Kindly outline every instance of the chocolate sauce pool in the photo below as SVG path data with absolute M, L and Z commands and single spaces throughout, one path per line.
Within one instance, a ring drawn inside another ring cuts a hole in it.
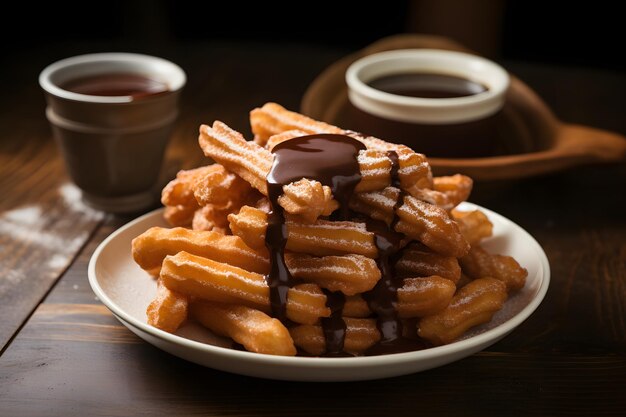
M 153 79 L 145 75 L 129 73 L 106 73 L 87 76 L 71 79 L 61 85 L 62 89 L 81 94 L 100 96 L 131 96 L 133 100 L 145 98 L 156 95 L 163 94 L 169 91 L 169 87 L 166 83 Z
M 290 275 L 284 260 L 284 251 L 287 239 L 287 229 L 283 210 L 277 200 L 283 194 L 282 187 L 305 177 L 331 187 L 333 195 L 340 205 L 338 213 L 333 213 L 333 219 L 346 220 L 352 217 L 348 205 L 355 188 L 361 178 L 357 156 L 366 147 L 359 141 L 345 135 L 321 134 L 301 137 L 282 142 L 273 148 L 274 160 L 267 178 L 268 195 L 272 210 L 269 216 L 265 242 L 270 254 L 270 272 L 266 277 L 270 292 L 270 297 L 273 314 L 285 324 L 290 324 L 286 314 L 287 294 L 289 289 L 299 282 Z M 374 288 L 363 296 L 370 308 L 377 316 L 377 326 L 381 334 L 381 341 L 367 351 L 365 355 L 375 355 L 415 350 L 424 347 L 417 342 L 403 338 L 402 324 L 396 315 L 397 290 L 403 285 L 403 280 L 395 275 L 394 266 L 400 254 L 403 235 L 392 230 L 399 219 L 395 216 L 391 225 L 370 219 L 366 221 L 368 230 L 374 234 L 378 255 L 377 263 L 381 273 L 381 278 Z M 334 292 L 324 289 L 331 315 L 321 320 L 326 342 L 325 356 L 350 356 L 343 351 L 346 327 L 342 314 L 345 298 L 341 292 Z M 391 184 L 399 188 L 399 161 L 396 151 L 389 151 L 387 155 L 391 162 Z M 405 195 L 401 192 L 394 210 L 402 204 Z

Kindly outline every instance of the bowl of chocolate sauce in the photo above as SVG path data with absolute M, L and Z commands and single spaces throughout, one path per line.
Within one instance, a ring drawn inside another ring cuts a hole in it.
M 507 71 L 490 60 L 467 53 L 433 49 L 401 49 L 369 55 L 354 62 L 348 69 L 345 76 L 348 87 L 349 111 L 355 130 L 375 136 L 394 139 L 432 157 L 476 157 L 488 155 L 498 146 L 496 126 L 509 84 L 509 77 Z
M 130 53 L 97 53 L 71 57 L 52 63 L 41 72 L 39 80 L 47 101 L 46 115 L 72 181 L 80 188 L 84 202 L 94 208 L 111 212 L 135 212 L 155 205 L 160 195 L 157 184 L 165 149 L 178 113 L 179 95 L 186 82 L 186 75 L 178 65 L 159 57 Z

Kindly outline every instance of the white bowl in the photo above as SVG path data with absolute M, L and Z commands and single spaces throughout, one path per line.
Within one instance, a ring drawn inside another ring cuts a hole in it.
M 489 117 L 501 109 L 505 100 L 505 94 L 509 86 L 509 77 L 507 71 L 490 60 L 466 53 L 432 49 L 402 49 L 372 54 L 358 60 L 351 64 L 345 74 L 349 99 L 354 106 L 367 113 L 386 119 L 402 122 L 421 124 L 453 124 L 469 122 Z M 450 75 L 460 77 L 481 83 L 487 87 L 487 91 L 470 96 L 450 98 L 425 98 L 402 96 L 381 91 L 371 87 L 367 83 L 382 76 L 396 74 L 421 72 Z
M 148 325 L 145 312 L 148 305 L 156 293 L 156 284 L 154 279 L 136 265 L 131 257 L 131 240 L 152 226 L 166 226 L 160 209 L 142 216 L 119 229 L 100 244 L 90 260 L 88 271 L 90 285 L 97 296 L 125 326 L 141 338 L 157 347 L 174 355 L 201 365 L 229 372 L 250 376 L 293 381 L 344 381 L 377 379 L 408 374 L 440 366 L 471 355 L 498 341 L 527 319 L 543 300 L 549 285 L 549 265 L 545 254 L 537 242 L 524 230 L 503 216 L 469 203 L 463 203 L 459 208 L 464 210 L 481 209 L 494 224 L 494 236 L 484 243 L 488 250 L 514 256 L 529 272 L 525 287 L 507 301 L 504 308 L 496 314 L 491 322 L 473 329 L 460 340 L 448 345 L 412 352 L 369 357 L 337 358 L 284 357 L 240 351 L 228 348 L 229 342 L 194 324 L 187 324 L 174 335 Z

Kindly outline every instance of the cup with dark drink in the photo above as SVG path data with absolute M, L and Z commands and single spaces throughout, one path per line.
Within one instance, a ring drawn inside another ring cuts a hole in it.
M 155 203 L 158 195 L 155 191 L 165 149 L 178 113 L 178 99 L 186 80 L 185 72 L 176 64 L 158 57 L 127 53 L 99 53 L 72 57 L 51 64 L 40 73 L 39 82 L 45 93 L 47 102 L 46 115 L 51 124 L 55 138 L 63 155 L 70 177 L 83 193 L 83 200 L 92 207 L 111 212 L 131 212 L 144 209 Z

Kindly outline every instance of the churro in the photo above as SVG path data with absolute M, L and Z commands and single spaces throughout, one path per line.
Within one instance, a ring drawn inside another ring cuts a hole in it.
M 361 255 L 351 255 L 316 257 L 303 254 L 289 253 L 285 255 L 285 260 L 290 272 L 294 278 L 305 280 L 316 284 L 331 291 L 340 291 L 346 295 L 354 295 L 371 290 L 380 278 L 380 272 L 375 262 L 371 259 Z
M 458 225 L 461 232 L 470 245 L 475 245 L 486 238 L 492 236 L 493 232 L 493 226 L 492 224 L 484 213 L 478 210 L 468 211 L 455 210 L 450 211 L 452 216 Z
M 459 290 L 450 303 L 448 307 L 438 313 L 420 319 L 418 332 L 419 336 L 437 345 L 450 343 L 459 337 L 470 328 L 490 321 L 493 315 L 500 309 L 507 298 L 506 287 L 503 282 L 492 278 L 479 278 L 469 283 Z
M 230 337 L 236 342 L 244 346 L 248 351 L 273 355 L 294 356 L 296 351 L 293 341 L 286 327 L 278 320 L 258 310 L 244 306 L 219 303 L 194 302 L 190 308 L 193 318 L 219 336 Z
M 161 280 L 157 280 L 157 294 L 155 298 L 149 305 L 146 312 L 148 321 L 148 324 L 165 331 L 172 333 L 176 331 L 187 318 L 188 314 L 188 297 L 179 293 L 170 290 L 164 286 Z
M 238 176 L 228 171 L 221 164 L 214 164 L 212 169 L 206 172 L 196 180 L 193 186 L 193 194 L 195 199 L 202 207 L 210 204 L 221 209 L 232 209 L 240 207 L 251 192 L 252 188 L 249 183 Z
M 449 256 L 445 256 L 437 254 L 418 244 L 411 244 L 403 250 L 402 255 L 395 265 L 395 270 L 398 275 L 405 277 L 423 277 L 435 275 L 448 279 L 456 284 L 461 276 L 461 270 L 457 258 Z
M 377 250 L 374 244 L 374 235 L 361 223 L 342 221 L 329 221 L 319 220 L 311 224 L 294 222 L 288 219 L 286 223 L 288 234 L 286 249 L 295 252 L 299 252 L 319 256 L 351 254 L 363 255 L 372 258 L 377 257 Z M 232 233 L 238 236 L 249 246 L 253 248 L 262 248 L 265 244 L 265 237 L 267 226 L 267 213 L 252 207 L 244 206 L 238 214 L 232 214 L 228 216 Z
M 508 291 L 515 291 L 524 287 L 528 273 L 526 269 L 522 268 L 516 260 L 509 256 L 489 253 L 479 245 L 474 245 L 470 250 L 468 254 L 460 259 L 459 261 L 464 272 L 469 276 L 473 278 L 492 277 L 505 283 Z
M 184 252 L 180 252 L 173 256 L 167 256 L 163 262 L 160 274 L 160 278 L 165 286 L 171 290 L 190 296 L 195 296 L 207 301 L 223 302 L 255 308 L 267 313 L 270 313 L 270 290 L 263 276 L 225 263 L 218 262 Z M 296 323 L 309 324 L 316 323 L 320 317 L 328 317 L 330 312 L 326 305 L 326 297 L 315 284 L 301 284 L 290 289 L 286 309 L 287 317 Z
M 182 170 L 177 173 L 176 178 L 169 182 L 162 190 L 161 199 L 164 206 L 198 206 L 194 194 L 195 185 L 197 181 L 213 172 L 217 171 L 221 168 L 216 165 L 209 165 L 189 170 Z
M 140 267 L 154 275 L 159 273 L 163 261 L 167 255 L 174 255 L 179 252 L 184 251 L 220 262 L 243 268 L 252 272 L 265 273 L 269 270 L 269 263 L 266 250 L 255 251 L 249 247 L 237 236 L 228 236 L 212 231 L 195 231 L 184 228 L 174 228 L 170 229 L 158 227 L 153 227 L 143 233 L 132 241 L 132 254 L 135 261 Z

